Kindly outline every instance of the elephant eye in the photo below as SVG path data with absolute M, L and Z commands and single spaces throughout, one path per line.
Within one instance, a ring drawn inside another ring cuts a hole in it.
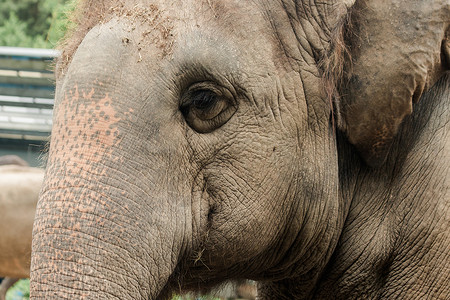
M 189 126 L 199 133 L 206 133 L 211 132 L 226 123 L 236 111 L 237 107 L 231 93 L 226 89 L 207 82 L 208 83 L 199 83 L 192 86 L 184 95 L 181 102 L 180 110 Z

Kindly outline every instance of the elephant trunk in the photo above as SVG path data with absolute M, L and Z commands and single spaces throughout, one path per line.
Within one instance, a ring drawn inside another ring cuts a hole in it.
M 127 27 L 113 20 L 109 23 L 92 29 L 78 48 L 65 75 L 57 84 L 53 124 L 46 175 L 38 203 L 33 231 L 30 292 L 33 299 L 155 299 L 163 297 L 164 289 L 181 256 L 186 254 L 192 242 L 191 190 L 189 171 L 182 167 L 185 150 L 182 145 L 183 129 L 174 130 L 166 120 L 173 114 L 162 103 L 162 99 L 171 99 L 167 89 L 141 90 L 149 86 L 156 87 L 164 85 L 150 82 L 159 78 L 151 73 L 141 72 L 142 76 L 128 76 L 126 71 L 114 72 L 104 70 L 123 70 L 135 61 L 135 57 L 129 55 L 127 45 L 123 45 L 123 34 L 128 34 Z M 153 60 L 159 61 L 156 53 Z
M 141 201 L 136 194 L 111 187 L 103 178 L 92 178 L 89 182 L 82 179 L 66 178 L 74 183 L 59 187 L 48 184 L 55 180 L 54 175 L 57 171 L 47 172 L 46 185 L 42 191 L 36 214 L 33 236 L 33 253 L 31 271 L 31 298 L 36 299 L 73 299 L 77 298 L 94 299 L 157 299 L 175 267 L 182 247 L 178 242 L 176 228 L 184 227 L 180 220 L 184 219 L 170 214 L 177 214 L 168 207 L 160 209 L 137 207 L 137 203 Z M 158 206 L 167 201 L 167 197 L 157 197 Z
M 185 252 L 191 224 L 187 212 L 191 211 L 182 195 L 190 195 L 187 185 L 176 178 L 186 178 L 181 167 L 182 163 L 176 159 L 179 148 L 169 147 L 161 123 L 157 122 L 158 110 L 153 110 L 155 116 L 149 115 L 151 131 L 146 132 L 144 138 L 141 131 L 135 131 L 131 109 L 116 110 L 115 104 L 126 97 L 118 93 L 109 96 L 95 80 L 81 79 L 66 82 L 66 90 L 57 90 L 54 122 L 46 174 L 37 208 L 33 232 L 31 271 L 31 298 L 36 299 L 63 299 L 67 298 L 106 299 L 157 299 L 175 268 L 181 254 Z

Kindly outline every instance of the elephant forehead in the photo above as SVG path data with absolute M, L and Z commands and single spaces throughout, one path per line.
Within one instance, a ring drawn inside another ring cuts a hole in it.
M 136 27 L 142 27 L 139 40 L 137 42 L 140 47 L 144 47 L 145 43 L 150 43 L 161 51 L 161 56 L 164 57 L 168 55 L 172 52 L 174 35 L 173 32 L 173 19 L 166 13 L 160 9 L 158 5 L 151 3 L 146 5 L 134 4 L 118 2 L 117 4 L 110 9 L 110 18 L 113 17 L 126 18 L 129 22 L 130 27 L 127 31 L 132 31 L 136 29 Z M 123 44 L 128 42 L 126 38 L 122 40 Z
M 58 79 L 64 74 L 81 42 L 85 39 L 86 34 L 98 25 L 103 25 L 115 19 L 120 20 L 119 24 L 110 24 L 109 28 L 114 30 L 127 23 L 122 29 L 128 34 L 121 34 L 121 40 L 125 44 L 131 40 L 141 49 L 150 45 L 160 51 L 160 58 L 170 57 L 179 39 L 184 40 L 189 37 L 191 33 L 201 32 L 208 33 L 207 36 L 218 36 L 222 35 L 228 38 L 224 43 L 232 39 L 246 43 L 242 47 L 253 46 L 265 46 L 267 41 L 261 42 L 261 37 L 272 37 L 268 39 L 277 44 L 272 32 L 274 24 L 270 20 L 272 12 L 276 10 L 274 6 L 279 4 L 262 5 L 254 2 L 213 0 L 195 1 L 117 1 L 108 0 L 98 1 L 89 0 L 80 2 L 77 9 L 79 18 L 73 33 L 69 37 L 65 44 L 62 55 L 59 59 L 56 71 Z

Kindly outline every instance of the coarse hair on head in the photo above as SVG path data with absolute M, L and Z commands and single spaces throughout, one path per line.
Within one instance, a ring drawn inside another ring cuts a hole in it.
M 56 63 L 55 70 L 56 79 L 62 78 L 73 56 L 84 37 L 93 27 L 103 21 L 114 6 L 117 6 L 120 1 L 104 0 L 77 0 L 75 6 L 74 11 L 68 16 L 69 22 L 69 27 L 63 39 L 58 44 L 57 48 L 61 50 L 61 54 Z
M 345 125 L 341 118 L 340 108 L 342 104 L 340 100 L 345 96 L 345 89 L 351 77 L 352 71 L 352 60 L 356 50 L 359 39 L 357 35 L 359 27 L 359 13 L 355 7 L 350 7 L 347 12 L 337 23 L 331 33 L 330 46 L 325 57 L 322 58 L 319 64 L 319 69 L 322 75 L 322 80 L 328 101 L 333 108 L 332 115 L 333 126 L 336 125 L 340 128 L 345 130 Z

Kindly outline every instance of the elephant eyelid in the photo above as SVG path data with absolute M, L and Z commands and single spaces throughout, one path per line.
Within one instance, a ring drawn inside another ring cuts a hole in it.
M 195 92 L 194 92 L 192 96 L 192 104 L 198 109 L 207 109 L 209 108 L 217 102 L 217 96 L 214 92 L 206 90 L 200 90 Z
M 181 100 L 180 108 L 179 108 L 189 126 L 196 131 L 200 133 L 209 133 L 220 127 L 230 119 L 237 109 L 237 104 L 233 96 L 229 90 L 214 83 L 210 82 L 200 82 L 192 85 L 184 94 Z

